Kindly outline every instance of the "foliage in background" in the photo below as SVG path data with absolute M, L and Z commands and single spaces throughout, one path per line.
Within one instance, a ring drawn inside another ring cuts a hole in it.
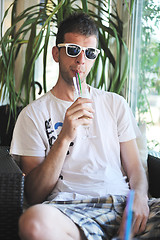
M 160 20 L 160 6 L 158 6 L 158 2 L 156 5 L 154 0 L 145 0 L 144 3 L 144 7 L 142 21 L 142 35 L 141 44 L 140 65 L 139 88 L 138 106 L 139 115 L 143 114 L 148 111 L 149 107 L 149 105 L 147 97 L 149 94 L 160 94 L 160 43 L 154 35 L 156 35 L 159 28 Z
M 87 13 L 94 18 L 99 28 L 99 48 L 101 52 L 96 60 L 94 67 L 88 76 L 87 81 L 90 84 L 96 87 L 115 92 L 120 94 L 123 86 L 127 78 L 128 68 L 128 50 L 122 38 L 123 30 L 123 24 L 119 18 L 115 4 L 111 7 L 110 1 L 102 0 L 97 0 L 91 1 L 83 0 L 79 1 L 75 0 L 69 1 L 71 0 L 44 0 L 44 2 L 30 7 L 26 9 L 16 17 L 16 8 L 17 0 L 14 0 L 13 4 L 9 7 L 12 8 L 12 22 L 11 27 L 7 29 L 3 36 L 1 36 L 0 46 L 2 52 L 2 56 L 0 56 L 0 67 L 1 71 L 0 76 L 0 99 L 4 100 L 8 95 L 11 111 L 15 112 L 17 104 L 19 103 L 23 106 L 27 105 L 30 100 L 30 95 L 32 92 L 32 98 L 35 99 L 35 83 L 34 76 L 35 62 L 40 54 L 43 53 L 43 88 L 45 93 L 47 91 L 46 84 L 46 74 L 47 54 L 49 38 L 51 35 L 55 35 L 53 27 L 57 28 L 58 24 L 70 14 L 76 11 L 82 11 Z M 25 63 L 23 68 L 23 72 L 19 90 L 17 93 L 15 90 L 15 77 L 14 73 L 15 65 L 15 61 L 20 53 L 22 46 L 26 46 L 25 55 Z M 108 61 L 112 69 L 107 84 L 106 81 L 106 68 L 108 64 Z M 114 42 L 115 44 L 115 53 L 113 54 L 110 49 L 110 45 Z M 123 68 L 122 69 L 121 62 L 122 48 L 124 52 Z M 103 66 L 97 75 L 97 70 L 100 63 Z M 5 18 L 8 13 L 9 9 L 5 12 L 4 19 L 1 24 L 1 29 Z M 17 23 L 21 23 L 20 28 L 16 29 Z M 37 30 L 37 26 L 41 26 L 41 30 Z M 25 37 L 28 35 L 29 33 L 29 37 Z
M 144 0 L 144 4 L 142 20 L 142 31 L 141 46 L 140 63 L 139 86 L 138 93 L 139 91 L 137 103 L 139 122 L 145 122 L 148 124 L 153 124 L 152 115 L 150 105 L 148 98 L 149 95 L 160 95 L 160 40 L 158 40 L 157 32 L 159 31 L 160 21 L 160 5 L 153 0 Z M 152 149 L 156 147 L 160 143 L 158 143 L 153 140 L 152 142 L 148 142 L 148 146 L 150 149 L 150 144 Z M 151 118 L 151 122 L 147 122 L 147 118 L 146 118 L 148 112 Z M 154 139 L 154 135 L 153 138 Z

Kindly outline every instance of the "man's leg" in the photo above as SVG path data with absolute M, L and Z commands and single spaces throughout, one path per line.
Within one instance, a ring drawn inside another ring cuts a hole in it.
M 59 210 L 52 206 L 53 207 L 46 205 L 40 204 L 29 208 L 20 218 L 19 223 L 19 234 L 21 239 L 24 240 L 78 240 L 82 240 L 87 239 L 83 236 L 83 234 L 72 220 L 70 219 Z

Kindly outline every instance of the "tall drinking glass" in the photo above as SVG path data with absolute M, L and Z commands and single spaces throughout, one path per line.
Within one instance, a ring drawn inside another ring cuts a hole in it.
M 96 137 L 94 133 L 93 135 L 93 121 L 91 124 L 83 125 L 83 127 L 85 131 L 85 133 L 82 138 L 84 139 L 89 138 L 94 138 Z M 82 90 L 78 95 L 77 91 L 74 91 L 74 100 L 75 100 L 79 97 L 91 99 L 90 93 L 88 88 L 87 85 L 85 89 L 82 89 Z M 87 103 L 87 104 L 92 105 L 91 103 Z

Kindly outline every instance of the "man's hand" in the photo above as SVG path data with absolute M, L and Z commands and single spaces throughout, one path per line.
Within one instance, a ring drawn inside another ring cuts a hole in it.
M 132 236 L 134 236 L 143 232 L 145 229 L 149 214 L 148 199 L 148 197 L 146 196 L 142 196 L 142 194 L 138 192 L 135 192 L 134 198 L 133 211 L 132 228 Z M 122 218 L 122 220 L 119 231 L 119 236 L 122 240 L 124 237 L 125 230 L 126 218 L 126 207 L 125 209 Z
M 93 118 L 93 115 L 94 111 L 90 103 L 92 103 L 92 100 L 87 98 L 78 98 L 67 110 L 65 116 L 64 123 L 63 121 L 63 126 L 61 132 L 61 136 L 65 136 L 65 138 L 67 138 L 71 141 L 75 138 L 76 134 L 77 128 L 79 125 L 89 125 L 91 122 Z

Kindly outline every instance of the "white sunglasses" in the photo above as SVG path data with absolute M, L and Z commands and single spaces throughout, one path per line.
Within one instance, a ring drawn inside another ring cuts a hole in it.
M 95 60 L 100 52 L 100 50 L 96 48 L 92 47 L 82 47 L 76 44 L 68 43 L 62 43 L 57 45 L 58 48 L 65 47 L 66 49 L 66 54 L 71 57 L 76 57 L 81 53 L 82 49 L 85 53 L 86 58 L 90 60 Z

